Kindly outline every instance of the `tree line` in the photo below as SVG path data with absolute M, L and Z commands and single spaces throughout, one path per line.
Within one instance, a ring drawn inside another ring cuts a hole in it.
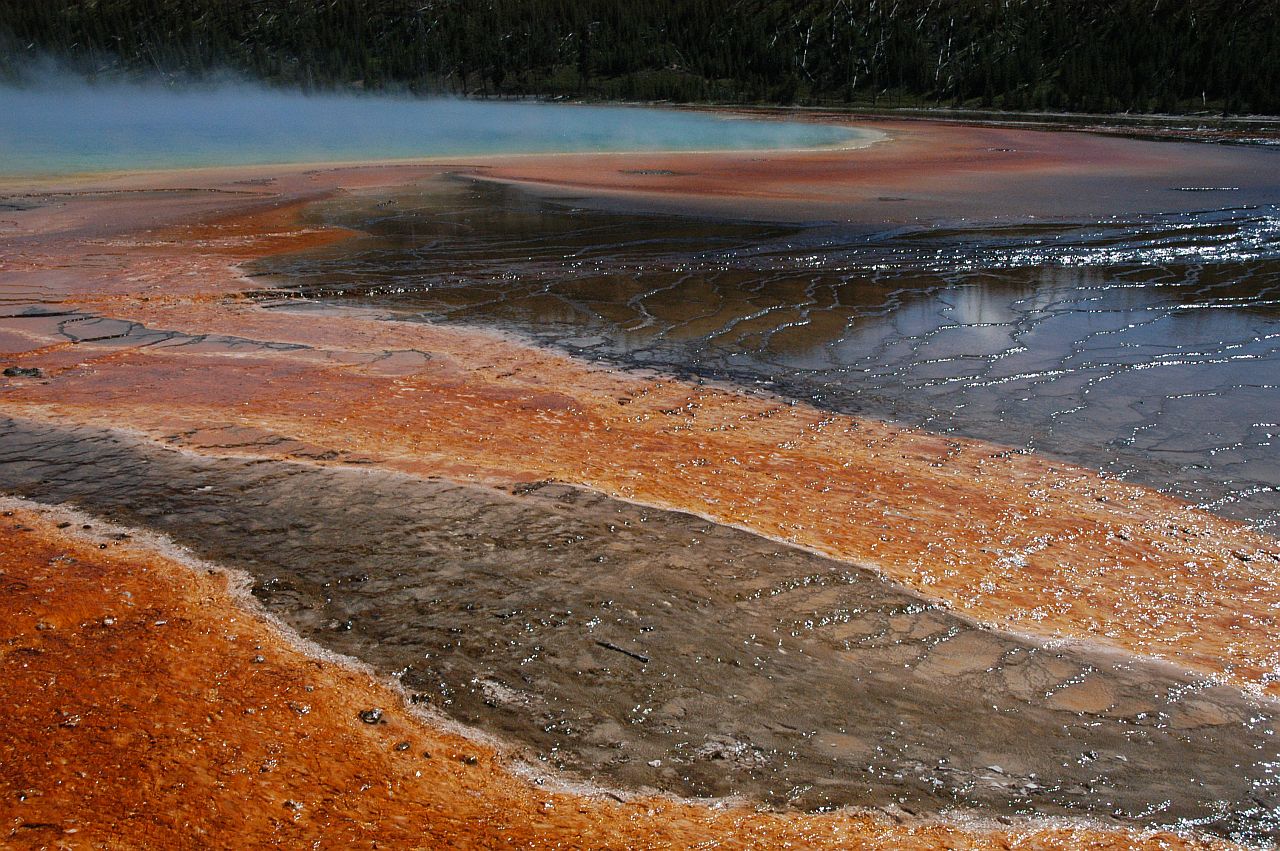
M 240 0 L 0 0 L 0 73 L 17 78 L 36 59 L 50 57 L 89 76 L 160 75 L 196 81 L 229 72 L 306 90 L 365 89 L 489 96 L 530 96 L 641 100 L 877 106 L 951 106 L 1019 110 L 1280 113 L 1280 0 L 684 0 Z

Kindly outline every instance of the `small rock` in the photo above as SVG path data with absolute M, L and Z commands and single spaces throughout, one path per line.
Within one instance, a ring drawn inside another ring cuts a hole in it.
M 261 664 L 266 661 L 265 657 L 261 655 L 255 655 L 251 661 L 256 664 Z
M 44 376 L 42 370 L 38 368 L 28 367 L 10 366 L 3 371 L 3 375 L 7 377 L 39 378 Z
M 646 763 L 651 767 L 656 768 L 661 767 L 662 763 L 660 759 L 655 759 Z
M 35 628 L 39 631 L 47 631 L 55 629 L 55 627 L 53 624 L 46 622 L 42 621 L 37 623 Z
M 364 710 L 359 713 L 359 719 L 366 724 L 375 724 L 384 723 L 383 718 L 383 711 L 379 708 L 372 708 Z
M 478 764 L 478 758 L 472 755 L 465 755 L 460 757 L 460 761 L 467 765 L 472 766 Z
M 707 742 L 695 749 L 693 753 L 697 758 L 705 760 L 724 760 L 745 768 L 764 766 L 768 761 L 768 756 L 760 749 L 748 743 L 726 736 L 709 736 Z
M 411 743 L 407 741 L 401 741 L 394 745 L 394 749 L 401 752 L 406 751 L 411 747 Z

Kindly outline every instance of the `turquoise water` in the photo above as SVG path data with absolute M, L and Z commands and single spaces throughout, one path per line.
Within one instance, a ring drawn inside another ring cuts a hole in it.
M 244 85 L 181 91 L 138 85 L 75 85 L 0 89 L 0 174 L 25 175 L 291 162 L 314 162 L 514 153 L 706 149 L 743 150 L 859 144 L 872 136 L 868 131 L 792 122 L 732 118 L 674 110 L 346 95 L 311 96 Z

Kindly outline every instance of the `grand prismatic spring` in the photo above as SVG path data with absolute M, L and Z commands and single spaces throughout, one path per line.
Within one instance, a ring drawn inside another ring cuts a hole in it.
M 1280 384 L 1280 155 L 1262 138 L 1217 142 L 934 121 L 300 96 L 245 89 L 183 93 L 121 87 L 0 93 L 8 122 L 0 131 L 0 499 L 3 511 L 0 763 L 0 836 L 9 847 L 186 847 L 237 835 L 252 845 L 418 847 L 1224 848 L 1273 846 L 1280 836 L 1280 648 Z

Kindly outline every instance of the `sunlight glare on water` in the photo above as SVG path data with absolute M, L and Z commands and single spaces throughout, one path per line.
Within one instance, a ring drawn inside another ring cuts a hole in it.
M 760 388 L 830 408 L 1033 449 L 1153 486 L 1273 534 L 1280 519 L 1280 464 L 1274 443 L 1280 429 L 1280 208 L 1263 206 L 1105 219 L 959 227 L 901 226 L 874 232 L 840 224 L 770 225 L 603 213 L 532 200 L 509 188 L 456 184 L 397 199 L 389 208 L 331 205 L 318 218 L 370 232 L 336 250 L 262 263 L 290 293 L 384 308 L 392 315 L 482 324 L 513 330 L 583 356 Z

